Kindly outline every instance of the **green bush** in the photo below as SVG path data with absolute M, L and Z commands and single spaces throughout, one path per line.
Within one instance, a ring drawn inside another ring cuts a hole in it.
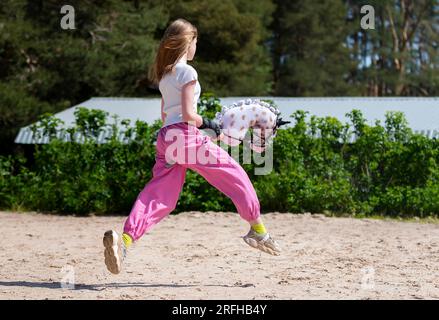
M 244 164 L 258 194 L 263 212 L 275 211 L 286 212 L 331 212 L 337 214 L 407 216 L 437 216 L 439 212 L 439 142 L 414 133 L 408 128 L 403 114 L 396 112 L 387 113 L 384 125 L 377 121 L 374 125 L 369 125 L 358 110 L 353 110 L 347 116 L 351 123 L 344 124 L 332 117 L 319 118 L 298 110 L 291 115 L 295 126 L 279 130 L 273 145 L 273 170 L 267 175 L 254 175 L 255 164 Z M 122 131 L 115 125 L 108 125 L 105 112 L 80 108 L 75 112 L 77 126 L 66 130 L 72 141 L 67 143 L 55 137 L 54 127 L 60 122 L 48 113 L 41 117 L 40 128 L 51 137 L 50 144 L 36 145 L 35 164 L 29 165 L 23 157 L 0 157 L 0 207 L 4 209 L 21 209 L 79 214 L 98 213 L 128 213 L 138 194 L 151 177 L 151 170 L 155 162 L 155 136 L 161 125 L 160 120 L 151 125 L 138 121 L 132 127 L 127 119 L 120 121 Z M 232 201 L 223 195 L 198 174 L 188 170 L 185 183 L 175 212 L 193 210 L 236 211 Z M 212 117 L 220 107 L 216 98 L 210 94 L 200 99 L 200 113 Z M 106 143 L 99 143 L 96 139 L 104 128 L 111 133 Z M 85 137 L 81 144 L 72 138 L 79 133 Z M 120 136 L 133 139 L 126 144 L 121 141 Z

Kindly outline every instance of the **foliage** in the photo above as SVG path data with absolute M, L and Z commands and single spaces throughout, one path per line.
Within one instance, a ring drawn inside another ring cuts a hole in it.
M 403 113 L 389 112 L 382 126 L 378 121 L 373 125 L 367 124 L 360 111 L 354 109 L 347 115 L 351 123 L 343 123 L 332 117 L 318 118 L 300 110 L 290 115 L 295 125 L 279 131 L 273 145 L 273 169 L 266 175 L 254 175 L 257 163 L 243 165 L 254 185 L 259 197 L 263 211 L 298 212 L 327 212 L 365 215 L 418 216 L 438 215 L 439 211 L 439 142 L 414 133 L 408 128 Z M 119 125 L 106 119 L 105 112 L 85 109 L 75 112 L 77 126 L 67 130 L 71 135 L 80 132 L 86 136 L 82 142 L 65 142 L 52 134 L 50 144 L 36 145 L 35 164 L 30 166 L 23 157 L 0 156 L 0 207 L 81 214 L 96 213 L 128 213 L 138 194 L 151 177 L 151 170 L 155 161 L 155 133 L 161 126 L 159 121 L 151 125 L 138 121 L 132 127 L 128 120 L 122 120 Z M 191 210 L 216 210 L 235 211 L 233 203 L 198 174 L 188 170 L 185 184 L 175 212 Z M 47 114 L 40 125 L 49 136 L 56 119 Z M 94 133 L 111 128 L 107 143 L 97 143 Z M 201 100 L 209 106 L 215 106 L 215 97 L 209 95 Z M 121 140 L 121 133 L 126 139 Z

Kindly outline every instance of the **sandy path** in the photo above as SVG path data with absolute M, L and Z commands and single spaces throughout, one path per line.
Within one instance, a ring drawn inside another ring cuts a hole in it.
M 247 225 L 234 213 L 190 212 L 168 217 L 140 240 L 131 251 L 123 273 L 117 276 L 108 273 L 103 263 L 102 233 L 108 228 L 121 228 L 125 217 L 94 217 L 84 218 L 0 212 L 1 249 L 0 254 L 0 299 L 249 299 L 439 299 L 439 225 L 392 221 L 387 221 L 273 213 L 264 215 L 267 227 L 283 245 L 284 254 L 278 257 L 269 256 L 247 246 L 239 237 L 247 232 Z M 61 282 L 70 269 L 74 271 L 75 289 L 61 288 Z

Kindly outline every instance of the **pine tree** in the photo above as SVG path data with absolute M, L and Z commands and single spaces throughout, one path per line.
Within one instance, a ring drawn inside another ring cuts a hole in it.
M 362 85 L 362 93 L 366 95 L 379 96 L 394 95 L 398 96 L 402 95 L 427 96 L 439 94 L 439 56 L 438 52 L 439 34 L 439 21 L 438 16 L 439 4 L 437 0 L 387 0 L 379 1 L 346 1 L 349 6 L 351 21 L 356 22 L 350 37 L 352 48 L 355 52 L 359 65 L 358 80 Z M 375 9 L 375 30 L 361 30 L 359 22 L 360 16 L 360 8 L 366 4 L 372 5 Z
M 191 0 L 189 1 L 174 1 L 169 5 L 170 11 L 170 20 L 184 18 L 192 23 L 197 27 L 199 34 L 197 45 L 197 51 L 193 64 L 200 74 L 200 81 L 203 91 L 213 91 L 218 95 L 224 96 L 243 95 L 267 95 L 271 89 L 271 64 L 267 42 L 269 35 L 267 28 L 271 20 L 271 13 L 274 8 L 269 0 L 256 1 L 250 2 L 246 0 Z
M 346 8 L 342 1 L 338 0 L 320 1 L 316 0 L 302 1 L 285 1 L 275 0 L 277 7 L 274 15 L 272 27 L 273 35 L 272 55 L 274 70 L 273 76 L 275 83 L 274 94 L 282 96 L 338 96 L 355 95 L 358 91 L 357 87 L 351 82 L 352 74 L 355 73 L 356 64 L 345 45 L 349 32 L 346 21 Z

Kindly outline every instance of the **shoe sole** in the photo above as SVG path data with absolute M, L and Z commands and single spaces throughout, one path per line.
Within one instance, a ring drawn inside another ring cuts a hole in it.
M 251 247 L 259 250 L 263 252 L 267 253 L 271 255 L 278 256 L 280 255 L 280 252 L 274 250 L 261 244 L 257 241 L 254 239 L 247 237 L 243 237 L 244 242 L 246 243 Z
M 119 251 L 118 244 L 119 239 L 118 235 L 115 231 L 111 230 L 104 233 L 103 244 L 105 248 L 104 255 L 105 259 L 105 263 L 109 271 L 114 274 L 119 274 L 121 270 L 121 266 L 118 251 Z

